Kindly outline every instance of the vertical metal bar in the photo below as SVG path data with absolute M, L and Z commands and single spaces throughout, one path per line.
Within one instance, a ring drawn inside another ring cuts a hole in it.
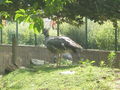
M 115 27 L 115 51 L 119 50 L 118 49 L 118 37 L 117 33 L 118 29 L 119 28 Z
M 1 45 L 3 42 L 3 35 L 2 37 L 3 31 L 1 27 Z
M 60 34 L 59 25 L 59 20 L 57 23 L 57 36 L 61 35 Z
M 16 21 L 16 33 L 17 45 L 18 43 L 18 21 Z
M 88 20 L 86 16 L 85 19 L 85 37 L 86 41 L 85 39 L 86 45 L 86 50 L 88 47 Z
M 37 36 L 34 32 L 35 42 L 35 46 L 37 46 Z
M 0 42 L 2 45 L 3 41 L 3 36 L 2 38 L 3 31 L 1 26 L 0 30 L 0 34 L 1 38 L 0 36 L 1 40 Z M 2 18 L 0 16 L 0 23 L 2 26 Z

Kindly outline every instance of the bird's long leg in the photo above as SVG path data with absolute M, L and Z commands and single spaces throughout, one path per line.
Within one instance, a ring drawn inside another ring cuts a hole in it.
M 61 54 L 59 54 L 59 66 L 61 65 L 61 61 L 62 57 L 61 59 Z
M 56 57 L 57 61 L 56 59 L 57 67 L 60 65 L 58 65 L 59 61 L 59 54 L 57 54 L 57 59 Z
M 61 62 L 61 54 L 59 54 L 61 53 L 57 54 L 57 60 L 56 61 L 57 67 L 60 66 Z
M 57 66 L 57 68 L 60 64 L 60 54 L 58 54 Z
M 59 52 L 57 60 L 57 67 L 60 66 L 61 60 L 61 54 Z

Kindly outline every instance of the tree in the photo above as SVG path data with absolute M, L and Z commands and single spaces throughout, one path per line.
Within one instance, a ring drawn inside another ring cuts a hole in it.
M 56 23 L 66 22 L 72 24 L 79 25 L 83 23 L 83 17 L 87 17 L 89 19 L 99 23 L 100 24 L 105 23 L 103 22 L 109 20 L 117 24 L 117 20 L 120 20 L 120 15 L 119 17 L 120 9 L 120 0 L 35 0 L 37 1 L 31 0 L 2 0 L 2 2 L 0 2 L 0 12 L 5 13 L 7 13 L 2 15 L 2 18 L 7 18 L 5 17 L 7 14 L 8 19 L 19 20 L 19 22 L 25 21 L 26 22 L 30 22 L 30 28 L 35 30 L 35 32 L 40 31 L 38 32 L 42 31 L 44 25 L 43 20 L 42 18 L 47 17 L 52 19 L 56 21 L 58 22 Z M 113 25 L 116 26 L 115 28 L 117 28 L 117 26 L 118 25 Z M 117 43 L 117 38 L 116 41 Z M 117 36 L 116 34 L 115 36 Z

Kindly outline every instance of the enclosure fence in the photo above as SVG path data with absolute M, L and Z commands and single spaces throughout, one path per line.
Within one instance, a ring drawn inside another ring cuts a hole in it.
M 16 56 L 17 54 L 16 58 L 17 56 L 16 64 L 19 66 L 29 66 L 31 61 L 31 59 L 46 60 L 44 61 L 51 62 L 52 59 L 50 58 L 54 56 L 49 52 L 47 48 L 35 46 L 17 46 L 16 49 Z M 100 61 L 102 60 L 106 62 L 107 62 L 107 58 L 110 52 L 111 51 L 97 50 L 86 49 L 81 52 L 80 53 L 80 58 L 79 60 L 83 59 L 82 60 L 90 59 L 88 60 L 94 60 L 96 61 L 96 65 L 99 65 Z M 11 64 L 12 54 L 12 46 L 10 45 L 0 45 L 0 73 L 4 73 L 5 70 L 7 66 Z M 119 68 L 120 66 L 120 52 L 116 52 L 116 56 L 117 55 L 115 59 L 115 66 Z

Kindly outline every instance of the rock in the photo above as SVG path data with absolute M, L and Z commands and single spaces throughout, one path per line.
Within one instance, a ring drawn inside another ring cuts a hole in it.
M 69 53 L 65 53 L 61 56 L 65 59 L 72 60 L 73 59 L 71 54 Z
M 26 67 L 22 66 L 18 67 L 21 69 L 26 69 Z
M 45 61 L 43 60 L 33 59 L 31 60 L 32 64 L 37 65 L 44 65 L 45 63 Z

